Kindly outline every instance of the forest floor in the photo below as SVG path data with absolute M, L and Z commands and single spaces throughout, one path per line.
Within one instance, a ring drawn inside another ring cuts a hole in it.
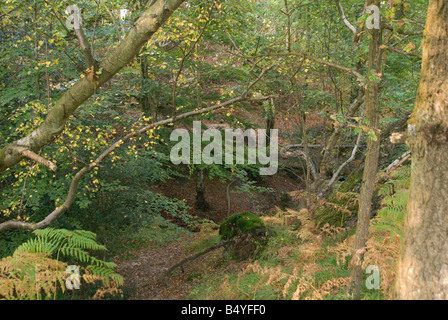
M 119 266 L 116 271 L 123 276 L 125 280 L 125 287 L 131 290 L 130 299 L 147 300 L 179 300 L 186 299 L 191 289 L 194 285 L 194 281 L 188 281 L 192 274 L 202 272 L 204 267 L 204 259 L 210 258 L 206 256 L 185 265 L 183 273 L 176 271 L 169 277 L 165 277 L 165 272 L 179 261 L 187 257 L 189 251 L 187 246 L 193 242 L 195 235 L 187 235 L 178 241 L 171 242 L 163 246 L 143 249 L 137 254 L 137 258 L 127 261 L 119 262 Z
M 180 300 L 187 299 L 192 289 L 203 281 L 203 276 L 207 275 L 208 280 L 216 274 L 238 272 L 247 266 L 248 261 L 226 263 L 222 248 L 215 250 L 183 265 L 183 272 L 178 268 L 169 277 L 165 276 L 167 270 L 184 259 L 197 253 L 202 239 L 208 235 L 198 232 L 182 235 L 179 239 L 157 246 L 151 246 L 132 253 L 133 259 L 127 260 L 116 257 L 115 261 L 118 265 L 116 271 L 124 277 L 125 288 L 129 289 L 128 299 L 151 300 Z M 191 215 L 211 220 L 219 224 L 230 215 L 240 212 L 251 212 L 257 215 L 268 215 L 273 214 L 281 207 L 287 204 L 299 209 L 303 207 L 296 195 L 305 187 L 303 181 L 298 180 L 296 176 L 303 176 L 303 163 L 298 159 L 280 159 L 280 166 L 277 174 L 261 178 L 257 183 L 258 187 L 269 188 L 273 192 L 238 192 L 239 181 L 235 181 L 229 188 L 230 181 L 223 182 L 216 179 L 209 179 L 206 173 L 205 182 L 205 198 L 210 207 L 205 213 L 195 207 L 196 187 L 197 182 L 195 177 L 189 177 L 186 171 L 186 178 L 178 178 L 150 187 L 151 191 L 182 200 L 186 202 L 190 208 L 187 212 Z M 280 117 L 275 126 L 285 133 L 295 132 L 296 128 Z M 250 117 L 262 126 L 264 122 L 263 117 L 257 117 L 257 113 L 240 114 L 247 112 L 243 109 L 235 112 L 240 117 Z M 326 125 L 319 117 L 312 115 L 307 118 L 307 126 Z M 292 142 L 291 138 L 288 133 L 284 137 L 280 137 L 280 142 L 283 146 Z M 288 171 L 282 169 L 282 165 L 289 167 Z M 230 198 L 230 211 L 229 206 L 228 190 Z
M 198 252 L 197 247 L 201 245 L 201 241 L 209 235 L 198 231 L 183 235 L 179 238 L 159 246 L 151 246 L 132 253 L 133 258 L 129 260 L 116 257 L 115 261 L 118 266 L 116 271 L 124 277 L 125 287 L 131 293 L 127 295 L 127 299 L 150 300 L 182 300 L 187 299 L 190 292 L 201 280 L 204 275 L 209 276 L 224 272 L 233 272 L 244 269 L 248 262 L 239 262 L 225 263 L 222 248 L 217 249 L 183 265 L 183 273 L 178 267 L 169 277 L 165 276 L 167 270 L 184 259 L 193 255 Z M 219 224 L 227 217 L 228 204 L 226 193 L 227 184 L 216 180 L 206 180 L 207 187 L 205 196 L 212 208 L 207 212 L 201 212 L 194 208 L 194 192 L 190 192 L 195 189 L 195 179 L 178 179 L 174 181 L 169 181 L 157 187 L 157 191 L 169 196 L 184 199 L 190 206 L 189 214 L 212 220 Z M 231 214 L 247 211 L 256 211 L 266 213 L 279 207 L 279 195 L 283 193 L 293 193 L 299 188 L 296 180 L 288 176 L 276 175 L 262 181 L 259 185 L 273 189 L 274 193 L 258 193 L 251 199 L 244 193 L 236 193 L 230 192 L 231 204 Z
M 183 265 L 182 269 L 178 268 L 172 272 L 168 277 L 166 274 L 167 270 L 179 262 L 195 253 L 194 245 L 200 241 L 201 237 L 201 233 L 194 233 L 183 236 L 177 240 L 158 247 L 152 247 L 141 250 L 137 255 L 137 258 L 126 261 L 116 261 L 118 264 L 116 271 L 124 277 L 124 285 L 128 292 L 125 299 L 136 300 L 184 300 L 188 298 L 190 292 L 201 280 L 204 275 L 208 276 L 224 272 L 234 272 L 243 269 L 248 262 L 242 261 L 239 262 L 235 261 L 230 264 L 222 263 L 225 259 L 222 248 L 217 249 Z

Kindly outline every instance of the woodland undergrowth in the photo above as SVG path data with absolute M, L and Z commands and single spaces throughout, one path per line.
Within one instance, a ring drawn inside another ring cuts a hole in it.
M 191 292 L 190 299 L 235 299 L 239 300 L 272 299 L 315 300 L 338 299 L 351 299 L 349 287 L 349 272 L 352 261 L 352 247 L 355 229 L 353 224 L 346 227 L 327 223 L 320 227 L 311 212 L 306 209 L 298 210 L 290 209 L 282 210 L 278 208 L 274 215 L 262 217 L 272 234 L 266 247 L 256 258 L 244 264 L 237 270 L 207 277 Z M 400 245 L 400 237 L 404 219 L 410 172 L 410 167 L 406 166 L 391 173 L 389 177 L 377 186 L 380 208 L 372 219 L 363 264 L 364 271 L 369 265 L 377 266 L 380 273 L 379 289 L 369 289 L 363 285 L 361 298 L 369 300 L 386 299 L 392 298 L 396 267 Z M 350 216 L 349 209 L 337 208 L 341 212 Z M 297 192 L 292 194 L 293 199 L 304 196 Z M 369 274 L 365 273 L 365 282 L 369 281 Z M 340 206 L 334 203 L 333 207 Z

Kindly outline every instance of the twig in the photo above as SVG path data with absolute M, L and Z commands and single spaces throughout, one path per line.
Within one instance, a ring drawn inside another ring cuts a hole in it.
M 357 71 L 348 67 L 344 67 L 344 66 L 327 61 L 312 57 L 302 53 L 271 53 L 273 54 L 269 54 L 259 55 L 264 57 L 271 56 L 295 56 L 299 57 L 303 59 L 307 59 L 316 63 L 326 65 L 326 66 L 341 70 L 352 74 L 358 78 L 358 80 L 362 80 L 363 79 L 363 75 Z
M 283 147 L 283 149 L 296 148 L 304 148 L 304 145 L 302 144 L 291 144 Z M 311 144 L 307 146 L 310 148 L 317 148 L 322 147 L 325 145 L 319 144 Z M 340 148 L 352 148 L 356 145 L 351 144 L 349 145 L 344 145 L 338 147 Z M 359 145 L 359 148 L 364 148 L 367 146 L 365 145 Z
M 86 37 L 82 27 L 83 26 L 79 25 L 79 28 L 75 28 L 75 33 L 80 43 L 81 48 L 88 67 L 89 68 L 95 67 L 95 61 L 93 57 L 92 50 L 92 49 Z M 96 72 L 96 68 L 91 72 Z
M 382 44 L 381 49 L 388 50 L 392 52 L 394 52 L 402 55 L 413 56 L 417 57 L 421 59 L 422 59 L 422 55 L 418 53 L 412 52 L 407 52 L 393 47 L 391 46 L 383 45 Z

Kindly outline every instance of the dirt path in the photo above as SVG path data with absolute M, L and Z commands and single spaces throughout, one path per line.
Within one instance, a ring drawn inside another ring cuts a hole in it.
M 218 249 L 193 261 L 188 262 L 184 267 L 183 273 L 178 269 L 168 277 L 164 277 L 165 272 L 171 267 L 185 258 L 193 254 L 193 250 L 189 246 L 197 241 L 197 234 L 183 236 L 179 241 L 172 242 L 160 247 L 143 249 L 139 254 L 137 258 L 126 261 L 115 261 L 118 265 L 116 271 L 124 277 L 125 287 L 130 288 L 133 293 L 130 299 L 147 300 L 180 300 L 187 299 L 190 292 L 194 286 L 205 273 L 216 272 L 215 262 L 222 254 L 222 249 Z
M 163 277 L 166 270 L 188 257 L 196 253 L 190 246 L 200 240 L 201 232 L 191 234 L 181 237 L 178 241 L 174 241 L 159 247 L 146 248 L 137 253 L 137 258 L 130 260 L 122 261 L 114 259 L 118 266 L 116 271 L 124 277 L 125 287 L 130 288 L 133 293 L 131 299 L 148 300 L 179 300 L 187 299 L 190 292 L 205 274 L 210 275 L 222 272 L 228 272 L 243 268 L 243 263 L 233 262 L 229 264 L 217 264 L 222 258 L 222 248 L 213 251 L 185 264 L 183 273 L 177 270 L 168 277 Z M 297 189 L 297 181 L 287 176 L 276 175 L 262 181 L 261 185 L 276 190 L 275 196 L 264 193 L 258 193 L 256 201 L 250 198 L 244 193 L 231 193 L 231 214 L 238 212 L 252 211 L 256 205 L 257 210 L 266 213 L 275 208 L 279 203 L 279 194 Z M 207 200 L 213 204 L 212 210 L 205 215 L 219 224 L 227 217 L 228 203 L 225 195 L 228 182 L 224 184 L 218 180 L 206 180 L 207 185 L 206 194 Z M 202 215 L 194 207 L 195 193 L 190 191 L 195 189 L 195 179 L 178 179 L 174 182 L 170 180 L 165 184 L 161 184 L 156 191 L 162 193 L 167 196 L 185 200 L 190 207 L 189 214 L 196 216 Z

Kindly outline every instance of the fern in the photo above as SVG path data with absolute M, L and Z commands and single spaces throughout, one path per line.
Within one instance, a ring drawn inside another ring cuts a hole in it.
M 384 197 L 382 201 L 382 206 L 373 222 L 373 227 L 379 231 L 390 231 L 391 237 L 398 233 L 401 237 L 401 231 L 404 221 L 406 211 L 406 207 L 408 199 L 408 189 L 410 181 L 410 167 L 406 166 L 394 173 L 389 180 L 384 183 L 379 190 L 378 194 Z
M 65 279 L 67 275 L 65 272 L 67 264 L 51 259 L 47 254 L 41 253 L 30 253 L 22 251 L 17 251 L 11 256 L 0 260 L 0 299 L 32 299 L 30 300 L 50 298 L 58 292 L 65 292 Z
M 46 228 L 46 229 L 35 230 L 33 233 L 36 237 L 29 240 L 19 246 L 16 251 L 20 252 L 35 253 L 42 253 L 53 257 L 59 260 L 60 256 L 70 259 L 73 259 L 84 265 L 86 270 L 90 270 L 93 274 L 101 277 L 104 283 L 108 286 L 110 278 L 114 279 L 115 283 L 119 286 L 123 284 L 123 280 L 121 276 L 114 272 L 113 269 L 116 265 L 112 262 L 106 262 L 91 255 L 89 251 L 104 251 L 108 250 L 105 246 L 96 242 L 96 234 L 85 230 L 74 230 L 74 231 L 63 229 Z
M 335 193 L 331 196 L 329 200 L 321 200 L 320 207 L 316 211 L 315 218 L 319 227 L 323 227 L 327 223 L 331 225 L 342 227 L 346 218 L 356 212 L 358 207 L 358 193 L 348 191 L 344 192 L 335 191 Z

